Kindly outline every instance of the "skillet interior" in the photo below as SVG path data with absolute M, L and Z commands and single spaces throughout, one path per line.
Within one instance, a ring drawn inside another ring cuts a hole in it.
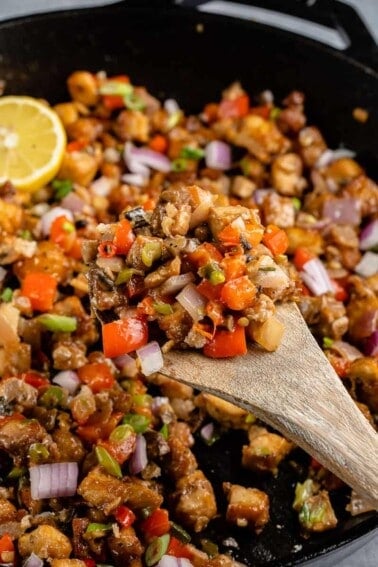
M 222 89 L 237 78 L 251 94 L 270 87 L 279 100 L 295 88 L 306 91 L 308 122 L 316 124 L 323 130 L 331 148 L 341 143 L 358 151 L 358 158 L 372 176 L 378 173 L 378 144 L 371 141 L 377 140 L 378 116 L 374 104 L 377 98 L 377 74 L 324 46 L 261 25 L 183 10 L 179 8 L 157 12 L 148 7 L 132 8 L 114 6 L 109 8 L 65 12 L 15 20 L 0 25 L 0 77 L 7 80 L 6 93 L 39 95 L 54 103 L 66 99 L 65 78 L 73 69 L 106 70 L 109 74 L 126 71 L 136 84 L 145 84 L 154 95 L 176 97 L 186 110 L 199 111 L 206 102 L 217 99 Z M 307 457 L 300 450 L 295 453 L 296 466 L 285 463 L 276 479 L 260 479 L 238 468 L 240 450 L 243 440 L 240 434 L 230 433 L 210 448 L 200 445 L 197 455 L 201 465 L 218 488 L 222 479 L 263 488 L 271 495 L 271 523 L 259 537 L 218 524 L 208 535 L 219 543 L 231 535 L 238 543 L 239 549 L 232 551 L 235 557 L 251 566 L 290 566 L 320 555 L 370 533 L 377 525 L 376 515 L 372 514 L 350 519 L 343 512 L 347 498 L 341 493 L 334 502 L 340 522 L 336 530 L 305 540 L 299 536 L 297 520 L 291 510 L 293 487 L 297 480 L 303 478 Z M 370 111 L 369 121 L 364 126 L 352 119 L 352 109 L 359 105 Z M 196 31 L 198 22 L 204 25 L 203 34 Z

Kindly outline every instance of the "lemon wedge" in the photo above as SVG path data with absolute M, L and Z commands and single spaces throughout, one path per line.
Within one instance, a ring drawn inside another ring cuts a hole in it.
M 58 116 L 52 109 L 42 102 L 31 97 L 21 96 L 5 96 L 0 98 L 0 184 L 8 180 L 18 189 L 30 192 L 36 191 L 49 182 L 56 175 L 62 161 L 66 145 L 66 136 L 64 128 Z

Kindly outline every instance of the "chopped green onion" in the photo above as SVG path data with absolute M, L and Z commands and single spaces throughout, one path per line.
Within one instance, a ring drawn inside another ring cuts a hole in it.
M 199 275 L 209 280 L 212 285 L 217 285 L 225 282 L 225 274 L 216 262 L 211 262 L 199 269 Z
M 118 285 L 129 282 L 133 275 L 138 274 L 143 275 L 140 271 L 133 268 L 125 268 L 119 272 L 115 281 L 115 284 Z
M 328 348 L 332 347 L 333 343 L 334 342 L 332 338 L 328 337 L 323 337 L 323 348 Z
M 132 398 L 134 405 L 141 407 L 148 407 L 151 405 L 152 397 L 148 394 L 134 394 Z
M 145 554 L 145 562 L 147 567 L 151 567 L 156 564 L 167 551 L 170 539 L 170 534 L 165 534 L 161 536 L 154 538 L 147 548 Z
M 1 294 L 0 298 L 1 298 L 2 301 L 7 303 L 11 301 L 13 296 L 13 291 L 11 288 L 7 287 L 6 287 Z
M 281 109 L 277 107 L 274 107 L 270 112 L 269 118 L 272 120 L 276 120 L 279 116 L 281 113 Z
M 188 164 L 186 159 L 182 158 L 177 158 L 171 162 L 171 170 L 174 172 L 178 173 L 186 171 L 187 169 Z
M 109 474 L 118 478 L 122 478 L 122 472 L 119 464 L 108 452 L 105 448 L 100 446 L 96 446 L 95 451 L 98 462 Z
M 180 155 L 180 159 L 181 158 L 192 160 L 199 160 L 203 158 L 205 154 L 204 150 L 201 148 L 197 148 L 189 146 L 186 146 L 181 149 Z
M 269 272 L 276 271 L 276 267 L 272 266 L 267 266 L 265 267 L 261 267 L 260 266 L 259 271 L 264 272 Z
M 178 110 L 169 115 L 167 122 L 167 129 L 170 130 L 174 128 L 180 121 L 183 115 L 182 111 L 180 110 Z
M 136 94 L 132 91 L 124 96 L 124 102 L 126 107 L 131 110 L 143 110 L 146 106 L 146 104 L 141 97 Z
M 48 458 L 50 454 L 46 446 L 42 443 L 34 443 L 30 445 L 28 453 L 30 459 L 34 462 L 42 462 L 48 459 Z
M 168 424 L 164 423 L 160 430 L 160 434 L 162 435 L 165 440 L 167 440 L 169 435 L 169 431 Z
M 64 392 L 62 388 L 58 386 L 49 386 L 45 392 L 41 396 L 39 399 L 39 403 L 45 407 L 50 408 L 50 409 L 62 404 L 65 398 Z
M 307 499 L 313 494 L 314 490 L 314 484 L 311 479 L 307 479 L 302 483 L 297 483 L 295 489 L 295 498 L 293 504 L 293 508 L 296 510 L 300 510 Z
M 130 95 L 133 91 L 133 85 L 119 81 L 113 81 L 109 80 L 102 84 L 99 89 L 99 93 L 102 95 L 114 95 L 125 96 Z
M 256 418 L 252 413 L 248 413 L 245 419 L 245 423 L 248 424 L 252 424 L 256 422 Z
M 109 437 L 110 440 L 116 442 L 122 442 L 127 439 L 130 435 L 134 434 L 134 430 L 131 425 L 127 424 L 123 424 L 116 427 L 111 433 Z
M 201 539 L 201 545 L 202 549 L 209 557 L 213 557 L 217 555 L 219 553 L 219 549 L 217 545 L 217 544 L 210 540 L 203 538 L 205 539 Z
M 100 537 L 103 536 L 112 529 L 112 524 L 106 524 L 102 523 L 92 522 L 93 523 L 89 523 L 87 527 L 85 532 L 86 534 L 90 534 L 96 537 Z
M 54 190 L 54 196 L 57 200 L 61 200 L 71 192 L 73 188 L 73 183 L 71 180 L 67 179 L 62 180 L 58 179 L 54 179 L 52 183 L 52 187 Z
M 139 414 L 132 414 L 130 413 L 125 415 L 122 421 L 123 425 L 124 424 L 130 425 L 136 433 L 141 434 L 147 430 L 151 420 L 148 416 L 143 415 Z
M 75 227 L 73 223 L 67 220 L 63 223 L 62 228 L 66 233 L 71 233 L 75 231 Z
M 27 229 L 24 229 L 19 232 L 19 237 L 25 240 L 31 241 L 33 240 L 31 231 Z
M 299 513 L 299 520 L 302 525 L 308 529 L 312 529 L 314 525 L 323 521 L 324 517 L 326 511 L 324 502 L 322 505 L 320 504 L 311 508 L 307 502 L 305 502 L 302 507 Z
M 25 475 L 27 473 L 27 469 L 24 467 L 20 467 L 14 466 L 11 470 L 7 476 L 8 479 L 18 479 Z
M 160 302 L 156 302 L 152 304 L 156 312 L 162 315 L 168 315 L 173 313 L 173 309 L 171 305 L 168 303 Z
M 301 209 L 302 204 L 300 199 L 296 197 L 293 197 L 292 200 L 293 205 L 295 210 L 298 211 Z
M 244 156 L 239 163 L 241 169 L 244 176 L 249 176 L 251 171 L 251 161 L 249 157 L 250 156 Z
M 47 329 L 54 332 L 74 332 L 77 328 L 77 321 L 75 317 L 71 317 L 67 316 L 52 314 L 43 314 L 38 317 L 38 321 Z
M 161 243 L 156 241 L 152 241 L 146 243 L 143 247 L 141 253 L 141 259 L 143 263 L 146 267 L 151 267 L 154 261 L 158 260 L 161 257 L 162 251 Z
M 151 507 L 143 507 L 140 511 L 140 515 L 142 519 L 147 519 L 151 514 L 153 510 L 152 511 Z
M 182 527 L 178 524 L 172 521 L 171 522 L 171 534 L 182 542 L 186 544 L 190 542 L 191 541 L 191 537 L 189 533 Z

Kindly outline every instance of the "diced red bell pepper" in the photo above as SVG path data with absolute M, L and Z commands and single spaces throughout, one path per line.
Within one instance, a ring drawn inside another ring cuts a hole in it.
M 306 248 L 304 247 L 298 247 L 295 252 L 293 261 L 295 266 L 297 270 L 301 271 L 306 263 L 311 260 L 315 258 L 316 256 Z
M 148 517 L 148 518 L 141 523 L 141 529 L 144 533 L 148 540 L 149 538 L 162 536 L 170 531 L 170 524 L 168 511 L 166 509 L 156 508 Z
M 44 272 L 29 272 L 24 278 L 21 285 L 21 295 L 28 297 L 31 303 L 33 310 L 42 311 L 47 311 L 52 309 L 56 293 L 57 285 L 56 279 L 51 275 Z
M 284 254 L 288 248 L 289 242 L 288 236 L 284 230 L 275 225 L 268 225 L 265 233 L 262 239 L 263 244 L 264 243 L 274 256 Z
M 177 538 L 171 535 L 167 551 L 167 554 L 177 557 L 183 558 L 192 559 L 193 555 L 188 545 L 182 542 Z
M 83 383 L 88 385 L 91 389 L 93 393 L 98 393 L 102 391 L 102 390 L 111 389 L 115 383 L 115 378 L 109 367 L 106 363 L 96 362 L 86 364 L 78 369 L 77 372 L 80 379 Z
M 113 242 L 116 248 L 116 253 L 119 254 L 126 255 L 129 251 L 135 239 L 131 223 L 126 219 L 122 219 L 117 226 L 114 237 Z
M 131 509 L 124 505 L 120 505 L 114 512 L 114 516 L 116 520 L 122 527 L 126 528 L 131 526 L 134 522 L 136 518 L 135 514 L 134 513 Z
M 247 94 L 243 94 L 233 99 L 225 99 L 220 102 L 218 110 L 218 114 L 219 118 L 223 119 L 228 118 L 239 118 L 243 117 L 247 115 L 249 111 L 249 98 Z
M 146 321 L 143 318 L 133 317 L 117 320 L 113 322 L 102 325 L 102 336 L 104 353 L 106 357 L 113 358 L 123 354 L 129 353 L 139 348 L 148 342 L 148 329 Z
M 203 353 L 210 358 L 222 358 L 231 357 L 239 355 L 245 355 L 247 352 L 247 348 L 245 327 L 235 324 L 234 329 L 230 331 L 224 329 L 220 329 L 215 332 L 213 339 L 208 342 L 203 349 Z
M 242 310 L 251 306 L 256 296 L 256 287 L 247 276 L 242 276 L 240 277 L 229 281 L 224 284 L 221 294 L 221 299 L 231 310 Z
M 36 372 L 32 371 L 28 371 L 21 374 L 21 378 L 23 381 L 37 389 L 41 387 L 48 386 L 50 385 L 50 381 L 44 376 Z

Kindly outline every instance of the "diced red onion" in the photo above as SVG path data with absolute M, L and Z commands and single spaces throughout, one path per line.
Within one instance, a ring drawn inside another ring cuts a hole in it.
M 333 341 L 330 349 L 336 352 L 345 359 L 352 362 L 357 359 L 363 357 L 363 355 L 357 348 L 350 344 L 344 341 Z
M 7 274 L 7 272 L 1 265 L 0 268 L 0 282 L 2 282 L 5 278 Z
M 25 567 L 43 567 L 43 560 L 39 557 L 33 552 L 32 552 L 30 556 L 23 562 L 22 566 Z
M 90 191 L 97 196 L 103 197 L 107 197 L 110 193 L 114 185 L 114 180 L 110 178 L 105 176 L 101 176 L 90 184 Z
M 316 168 L 321 168 L 326 167 L 336 160 L 344 158 L 354 158 L 356 154 L 354 151 L 344 148 L 340 148 L 335 150 L 327 149 L 324 151 L 318 159 L 315 165 Z
M 344 224 L 359 225 L 361 220 L 360 209 L 360 201 L 350 197 L 344 197 L 346 198 L 334 199 L 330 199 L 326 200 L 323 207 L 322 216 L 324 219 L 328 219 L 337 224 Z
M 360 237 L 360 249 L 365 251 L 373 248 L 378 247 L 378 219 L 375 219 L 372 221 L 361 230 Z
M 214 435 L 214 424 L 211 422 L 201 428 L 200 433 L 201 436 L 205 441 L 210 442 Z
M 375 275 L 378 271 L 378 254 L 370 251 L 365 252 L 360 261 L 354 268 L 355 272 L 361 276 L 365 277 L 369 277 Z
M 69 393 L 73 395 L 81 384 L 80 380 L 77 373 L 72 370 L 64 370 L 55 375 L 51 382 L 57 384 L 63 388 L 65 388 Z
M 206 300 L 198 291 L 196 287 L 193 283 L 189 283 L 176 297 L 176 299 L 184 308 L 191 316 L 194 321 L 197 322 L 203 318 L 205 313 Z
M 372 334 L 366 341 L 364 351 L 366 355 L 371 356 L 378 356 L 378 330 L 377 330 L 372 333 Z
M 138 434 L 136 438 L 135 448 L 129 462 L 129 470 L 132 475 L 139 474 L 147 465 L 148 461 L 147 450 L 147 446 L 146 441 L 143 435 Z
M 163 555 L 160 559 L 158 563 L 157 562 L 156 567 L 180 567 L 178 558 L 172 555 Z
M 122 177 L 122 181 L 125 183 L 136 186 L 137 187 L 143 187 L 147 184 L 148 178 L 148 176 L 146 176 L 140 173 L 127 173 L 129 174 L 124 174 Z
M 154 415 L 157 413 L 161 406 L 169 404 L 169 398 L 164 396 L 158 396 L 154 397 L 151 403 L 151 410 Z
M 326 270 L 320 259 L 314 258 L 305 263 L 301 272 L 301 276 L 304 283 L 311 291 L 314 295 L 318 296 L 328 292 L 334 292 L 334 288 Z
M 169 98 L 171 99 L 166 99 L 163 104 L 164 108 L 169 115 L 171 115 L 179 111 L 180 109 L 179 105 L 175 99 Z
M 226 143 L 218 140 L 215 140 L 208 143 L 205 149 L 205 159 L 207 167 L 222 170 L 228 170 L 231 166 L 231 150 L 230 146 Z
M 69 194 L 64 197 L 61 201 L 61 205 L 65 208 L 69 210 L 74 213 L 78 213 L 82 212 L 84 207 L 86 203 L 73 191 L 72 190 Z
M 135 359 L 128 354 L 124 354 L 119 356 L 112 359 L 113 363 L 115 364 L 118 369 L 122 371 L 122 374 L 128 377 L 135 377 L 138 372 L 138 368 Z
M 159 345 L 156 341 L 151 341 L 145 345 L 135 351 L 140 362 L 141 368 L 142 373 L 147 376 L 159 371 L 164 365 L 163 357 L 162 352 Z
M 120 272 L 124 267 L 124 260 L 119 256 L 113 256 L 108 258 L 102 257 L 100 257 L 96 259 L 96 265 L 103 270 L 107 270 L 106 269 L 110 270 L 114 272 Z
M 272 189 L 256 189 L 253 194 L 253 198 L 255 202 L 258 206 L 262 205 L 266 197 L 270 194 L 274 192 L 274 190 Z
M 178 275 L 179 276 L 172 276 L 167 279 L 162 285 L 160 289 L 162 295 L 171 295 L 175 294 L 182 289 L 188 284 L 194 281 L 194 275 L 190 272 L 187 273 Z
M 63 216 L 67 218 L 69 221 L 73 221 L 73 214 L 69 209 L 58 206 L 50 209 L 42 215 L 41 220 L 41 226 L 42 232 L 44 236 L 48 236 L 50 233 L 51 226 L 55 219 Z
M 37 500 L 50 498 L 65 497 L 72 496 L 76 493 L 78 476 L 78 464 L 75 462 L 62 462 L 58 463 L 45 464 L 34 466 L 29 469 L 30 474 L 31 494 L 32 499 Z
M 151 168 L 157 171 L 168 173 L 171 169 L 171 162 L 165 155 L 145 147 L 138 148 L 129 143 L 126 143 L 124 154 L 126 164 L 133 173 L 146 173 L 145 168 Z M 142 168 L 139 167 L 141 164 Z
M 172 555 L 163 555 L 159 561 L 156 565 L 156 567 L 193 567 L 193 566 L 192 562 L 188 559 L 183 557 L 176 557 Z

